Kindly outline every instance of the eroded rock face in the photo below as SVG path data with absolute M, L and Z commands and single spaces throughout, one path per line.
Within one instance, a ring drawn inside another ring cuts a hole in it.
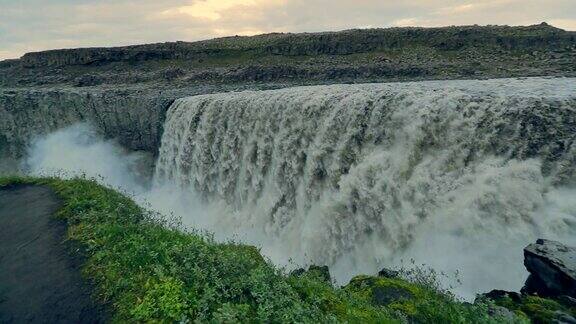
M 109 138 L 113 138 L 117 140 L 128 149 L 146 151 L 154 153 L 158 147 L 165 113 L 173 99 L 160 93 L 152 91 L 132 91 L 93 89 L 89 90 L 65 89 L 54 90 L 50 89 L 5 90 L 0 91 L 0 145 L 0 153 L 14 158 L 20 156 L 31 139 L 78 122 L 88 122 L 101 131 Z
M 382 270 L 378 272 L 378 276 L 381 277 L 392 279 L 394 278 L 398 278 L 400 274 L 398 271 L 392 270 L 387 268 L 383 268 Z
M 576 248 L 566 246 L 558 242 L 540 239 L 535 243 L 525 248 L 524 253 L 525 259 L 524 263 L 527 269 L 530 273 L 530 276 L 526 282 L 522 292 L 526 294 L 537 294 L 540 296 L 560 296 L 564 295 L 572 297 L 576 297 Z
M 27 87 L 3 88 L 0 84 L 0 161 L 19 160 L 33 139 L 79 122 L 88 123 L 103 134 L 104 138 L 113 139 L 127 149 L 134 151 L 142 151 L 156 155 L 159 147 L 166 113 L 176 98 L 219 92 L 238 91 L 250 89 L 254 90 L 283 87 L 279 84 L 253 85 L 231 85 L 175 87 L 155 84 L 130 86 L 114 87 L 101 86 L 73 87 Z M 89 83 L 95 81 L 86 78 L 79 81 Z

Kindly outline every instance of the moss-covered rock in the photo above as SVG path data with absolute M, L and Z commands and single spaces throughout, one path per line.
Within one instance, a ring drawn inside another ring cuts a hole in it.
M 357 276 L 351 280 L 345 289 L 360 299 L 368 301 L 374 305 L 379 306 L 385 306 L 402 312 L 408 315 L 414 315 L 415 311 L 414 300 L 423 296 L 423 288 L 417 286 L 404 280 L 396 278 L 391 278 L 367 276 Z
M 498 312 L 498 307 L 488 302 L 479 302 L 473 305 L 456 301 L 451 294 L 439 291 L 435 287 L 424 284 L 413 283 L 398 277 L 393 278 L 366 276 L 356 276 L 344 289 L 355 299 L 378 307 L 387 309 L 413 323 L 526 323 L 528 318 L 515 315 L 501 308 Z
M 496 297 L 494 295 L 492 298 L 496 305 L 504 307 L 516 313 L 518 316 L 528 318 L 534 323 L 551 323 L 558 320 L 563 317 L 576 317 L 576 308 L 566 304 L 560 300 L 524 295 L 517 297 L 517 295 L 504 295 Z

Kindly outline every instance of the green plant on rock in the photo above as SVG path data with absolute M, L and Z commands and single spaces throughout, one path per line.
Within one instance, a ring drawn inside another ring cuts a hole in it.
M 498 305 L 513 311 L 523 317 L 528 318 L 533 322 L 538 324 L 542 323 L 550 323 L 555 321 L 560 313 L 576 316 L 576 308 L 567 306 L 556 300 L 534 296 L 522 296 L 518 299 L 515 300 L 508 296 L 497 299 L 495 302 Z

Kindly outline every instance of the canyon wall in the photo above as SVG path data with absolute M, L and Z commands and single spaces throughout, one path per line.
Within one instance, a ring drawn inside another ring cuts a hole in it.
M 0 150 L 5 156 L 18 157 L 22 155 L 27 145 L 33 138 L 81 121 L 88 122 L 93 125 L 107 137 L 116 139 L 125 147 L 131 150 L 144 150 L 152 153 L 156 152 L 161 134 L 165 111 L 173 100 L 171 96 L 153 90 L 139 91 L 134 91 L 107 89 L 70 89 L 0 89 Z

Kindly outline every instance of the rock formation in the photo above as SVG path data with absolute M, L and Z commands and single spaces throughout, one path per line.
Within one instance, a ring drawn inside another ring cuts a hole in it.
M 525 259 L 524 263 L 530 275 L 522 291 L 524 294 L 535 294 L 548 297 L 552 296 L 556 297 L 564 295 L 574 298 L 576 297 L 576 248 L 566 246 L 558 242 L 540 239 L 535 243 L 525 248 L 524 253 Z
M 271 34 L 249 37 L 230 37 L 197 42 L 179 42 L 108 48 L 90 48 L 55 50 L 25 54 L 20 60 L 0 61 L 0 85 L 19 87 L 24 86 L 65 84 L 80 87 L 107 84 L 167 83 L 181 87 L 192 85 L 267 82 L 287 82 L 292 84 L 338 82 L 472 78 L 554 75 L 561 76 L 576 75 L 576 33 L 562 30 L 546 24 L 524 27 L 492 26 L 474 26 L 431 28 L 400 28 L 353 30 L 338 32 L 295 34 Z
M 524 263 L 530 275 L 523 288 L 521 293 L 497 290 L 478 296 L 476 302 L 481 302 L 486 299 L 491 300 L 497 309 L 505 308 L 523 317 L 527 317 L 534 323 L 554 323 L 571 324 L 576 323 L 576 300 L 574 296 L 576 284 L 575 276 L 576 270 L 576 249 L 554 241 L 540 239 L 524 249 Z

